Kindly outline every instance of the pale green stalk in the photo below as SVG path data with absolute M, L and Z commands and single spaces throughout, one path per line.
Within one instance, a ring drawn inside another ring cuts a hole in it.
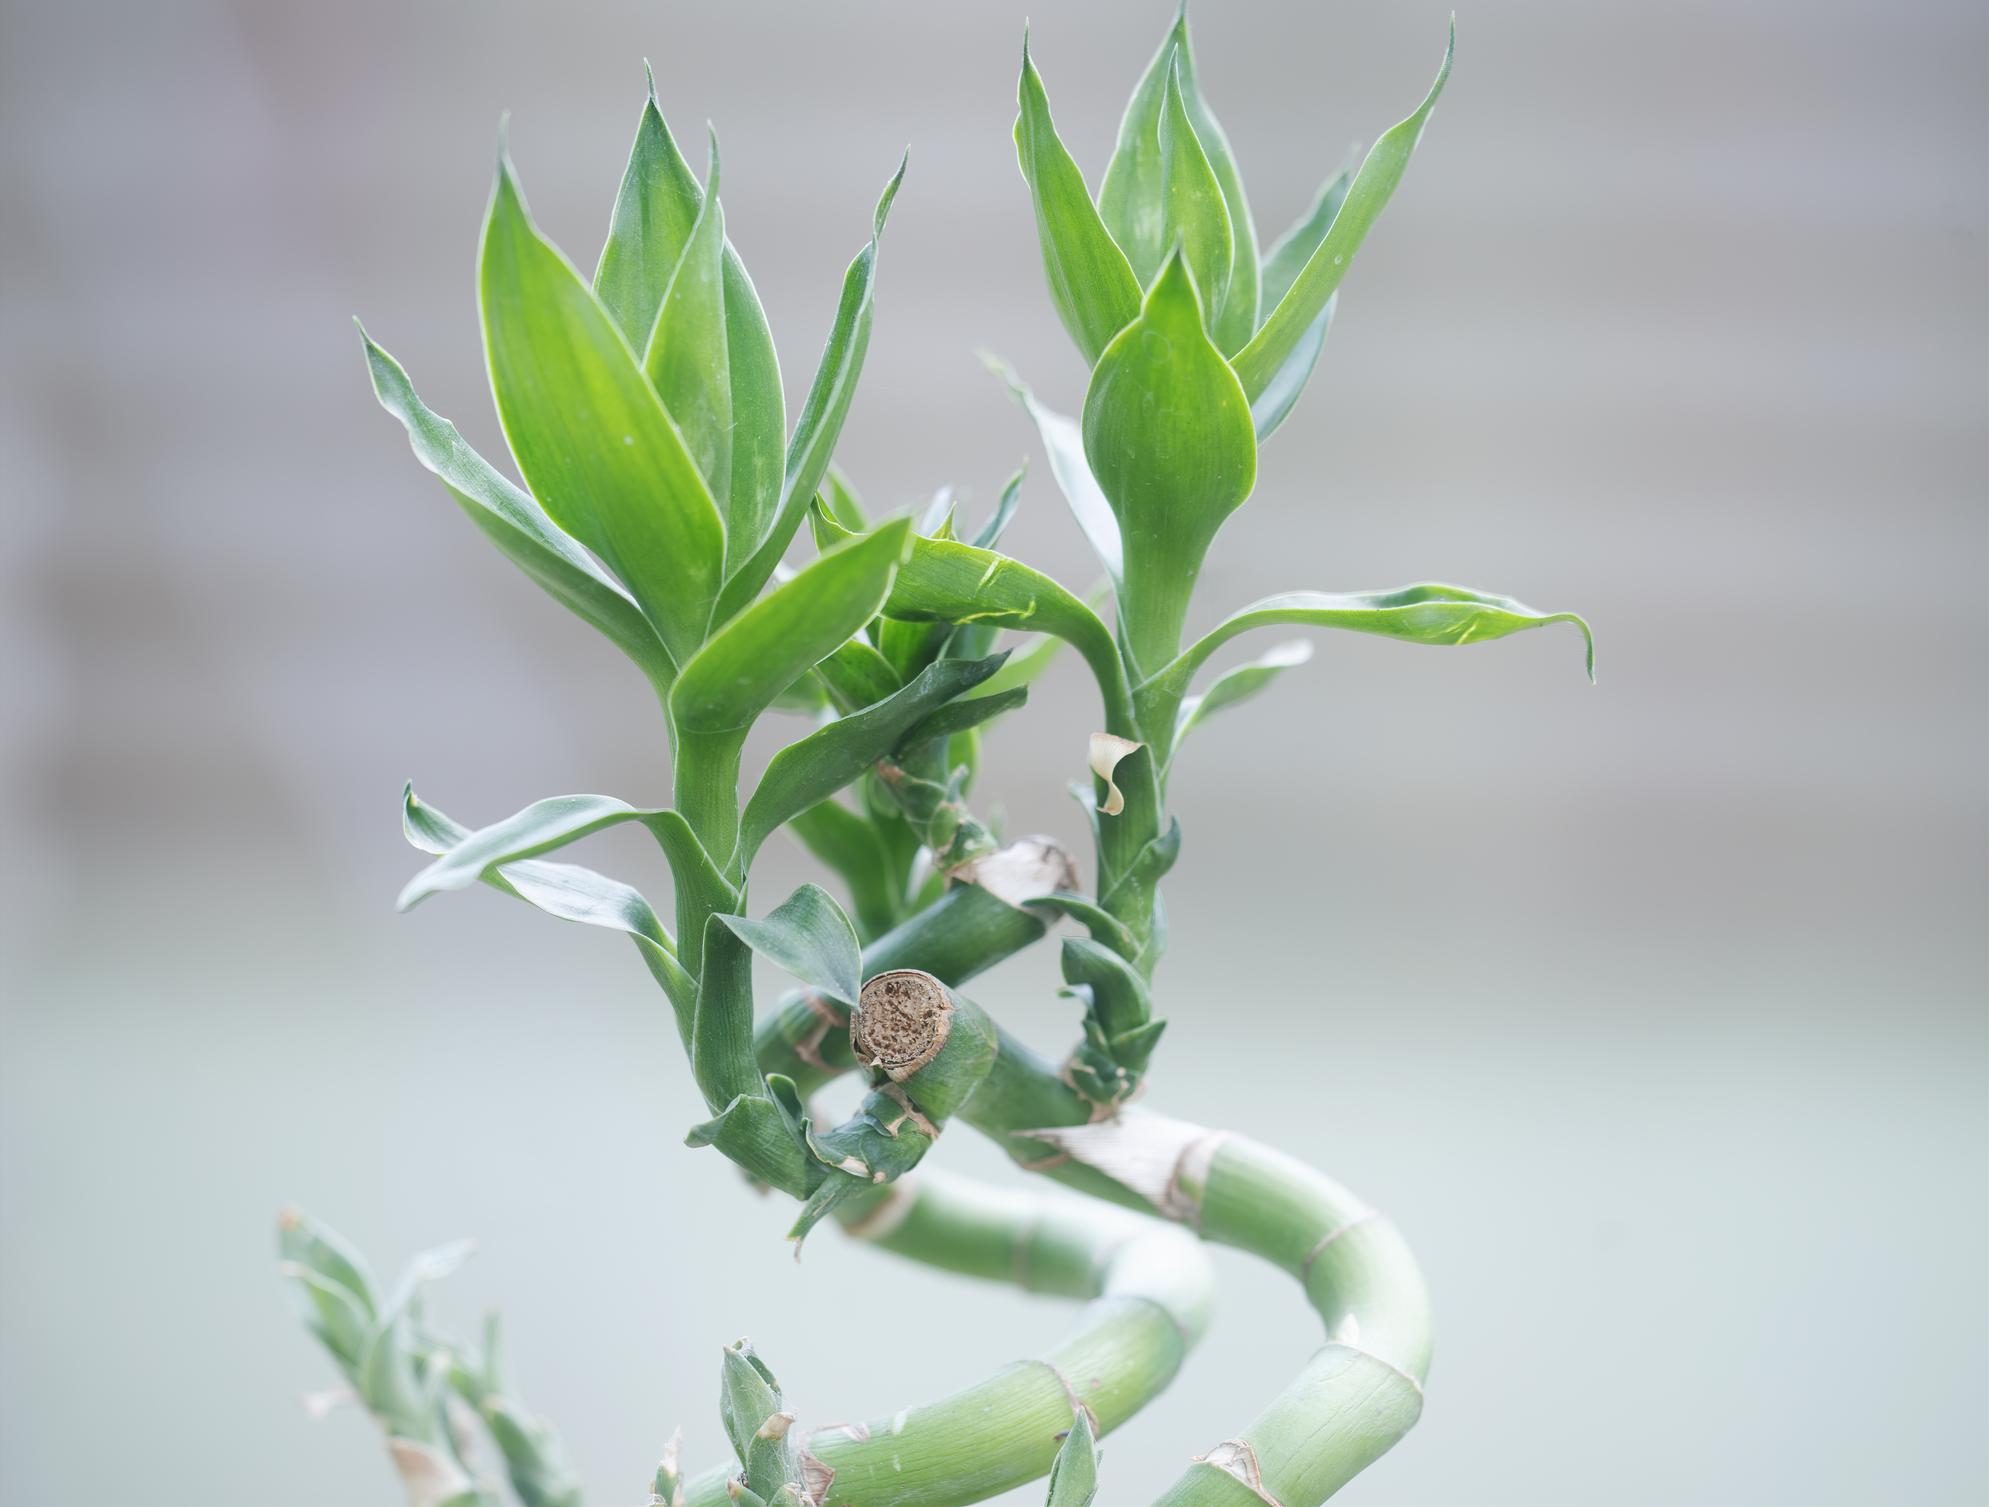
M 1089 1299 L 1071 1336 L 1043 1356 L 1008 1365 L 987 1380 L 945 1398 L 860 1424 L 796 1425 L 821 1507 L 960 1507 L 1038 1478 L 1049 1470 L 1081 1407 L 1102 1434 L 1121 1424 L 1167 1385 L 1205 1328 L 1214 1293 L 1212 1268 L 1193 1242 L 1171 1230 L 1092 1206 L 1055 1202 L 925 1171 L 875 1196 L 846 1217 L 848 1232 L 883 1249 L 967 1276 L 1015 1283 L 1026 1291 Z M 867 1284 L 853 1302 L 879 1336 L 919 1334 L 921 1315 L 893 1307 L 888 1283 Z M 728 1470 L 720 1467 L 690 1484 L 686 1507 L 726 1507 Z

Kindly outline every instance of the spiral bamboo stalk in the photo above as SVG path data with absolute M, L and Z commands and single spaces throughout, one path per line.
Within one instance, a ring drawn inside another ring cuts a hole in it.
M 1014 1283 L 1026 1291 L 1089 1299 L 1071 1336 L 1042 1357 L 1020 1361 L 949 1397 L 865 1423 L 800 1426 L 810 1489 L 825 1507 L 963 1507 L 1046 1474 L 1079 1408 L 1103 1434 L 1121 1424 L 1167 1385 L 1206 1326 L 1213 1297 L 1214 1275 L 1205 1254 L 1178 1232 L 1107 1209 L 992 1187 L 924 1170 L 838 1212 L 849 1234 L 891 1252 L 966 1276 Z M 685 1507 L 727 1507 L 729 1472 L 721 1467 L 689 1483 Z

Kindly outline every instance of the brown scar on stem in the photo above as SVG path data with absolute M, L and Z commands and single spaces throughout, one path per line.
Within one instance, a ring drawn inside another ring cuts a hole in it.
M 902 1081 L 935 1059 L 947 1041 L 954 1007 L 950 993 L 939 979 L 919 969 L 896 969 L 874 976 L 862 985 L 856 1010 L 849 1017 L 851 1047 L 859 1060 L 883 1071 L 890 1079 Z
M 1196 1462 L 1206 1464 L 1231 1476 L 1270 1507 L 1284 1507 L 1263 1485 L 1260 1468 L 1253 1448 L 1246 1440 L 1228 1439 L 1217 1444 L 1205 1455 L 1194 1457 Z

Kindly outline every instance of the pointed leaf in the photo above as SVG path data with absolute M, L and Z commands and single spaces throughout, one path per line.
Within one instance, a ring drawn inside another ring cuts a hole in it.
M 1012 520 L 1019 505 L 1020 491 L 1026 476 L 1026 460 L 1005 484 L 994 511 L 970 542 L 979 548 L 992 549 L 996 547 Z
M 968 693 L 964 699 L 1001 695 L 1017 688 L 1025 688 L 1033 684 L 1054 661 L 1066 641 L 1047 632 L 1026 637 L 1018 648 L 1013 650 L 1002 670 L 979 687 Z
M 1069 641 L 1082 653 L 1110 702 L 1123 673 L 1112 636 L 1092 610 L 1052 578 L 999 553 L 958 542 L 913 538 L 910 555 L 897 573 L 884 609 L 889 616 L 915 621 L 976 622 L 1046 632 Z M 825 541 L 840 536 L 841 530 L 818 514 L 817 532 Z
M 649 828 L 663 849 L 681 891 L 692 887 L 706 903 L 704 909 L 730 908 L 737 895 L 721 880 L 676 811 L 638 809 L 614 798 L 595 795 L 551 797 L 536 802 L 503 821 L 478 830 L 440 856 L 405 886 L 398 905 L 405 910 L 434 892 L 464 888 L 492 869 L 503 869 L 609 827 L 635 821 Z
M 594 277 L 595 292 L 633 349 L 642 350 L 647 343 L 665 290 L 689 239 L 702 203 L 702 191 L 676 144 L 657 105 L 653 73 L 648 74 L 649 90 L 611 219 L 610 230 Z
M 1593 681 L 1593 638 L 1585 621 L 1574 613 L 1542 613 L 1511 598 L 1429 583 L 1386 592 L 1339 594 L 1299 591 L 1268 597 L 1230 616 L 1138 688 L 1142 709 L 1158 704 L 1158 697 L 1178 703 L 1195 671 L 1222 645 L 1256 627 L 1293 624 L 1346 629 L 1430 645 L 1459 645 L 1494 639 L 1560 622 L 1574 623 L 1585 635 L 1588 674 Z
M 1162 189 L 1169 245 L 1178 244 L 1207 306 L 1210 334 L 1221 327 L 1235 255 L 1234 237 L 1221 187 L 1190 119 L 1181 92 L 1179 53 L 1169 74 L 1159 125 L 1162 166 Z
M 1230 285 L 1211 334 L 1226 356 L 1239 350 L 1255 331 L 1260 309 L 1257 239 L 1239 168 L 1229 141 L 1199 88 L 1184 0 L 1176 19 L 1180 89 L 1189 118 L 1221 188 L 1233 233 L 1234 261 Z
M 656 105 L 653 80 L 595 281 L 596 292 L 636 351 L 648 352 L 664 297 L 702 211 L 705 196 L 678 149 Z M 727 521 L 727 565 L 746 558 L 763 538 L 779 498 L 784 460 L 785 416 L 778 364 L 768 324 L 751 279 L 731 242 L 723 241 L 721 268 L 726 404 L 730 409 L 728 487 L 710 483 Z M 665 394 L 665 403 L 682 428 L 686 423 Z
M 881 235 L 907 166 L 903 160 L 884 190 L 874 212 L 872 238 L 846 270 L 836 317 L 787 450 L 779 504 L 764 538 L 728 579 L 718 604 L 716 621 L 726 621 L 753 599 L 774 573 L 827 470 L 852 401 L 867 349 L 873 320 L 875 269 Z
M 1219 711 L 1247 700 L 1259 693 L 1284 670 L 1307 662 L 1312 654 L 1312 645 L 1303 639 L 1279 644 L 1255 661 L 1226 671 L 1201 694 L 1189 697 L 1183 702 L 1177 715 L 1172 748 L 1177 751 L 1191 730 Z
M 1434 85 L 1418 109 L 1382 135 L 1361 166 L 1327 232 L 1296 277 L 1290 289 L 1234 360 L 1237 375 L 1253 401 L 1260 397 L 1317 320 L 1339 286 L 1363 240 L 1399 183 L 1451 70 L 1455 25 Z
M 1265 255 L 1262 273 L 1262 291 L 1267 306 L 1274 308 L 1286 295 L 1302 270 L 1324 239 L 1345 199 L 1353 177 L 1353 166 L 1345 166 L 1323 185 L 1310 207 L 1279 239 Z
M 853 711 L 880 701 L 902 689 L 904 682 L 888 659 L 864 637 L 854 636 L 817 664 L 817 672 L 843 711 Z
M 1019 163 L 1032 195 L 1042 257 L 1054 306 L 1088 364 L 1094 363 L 1110 338 L 1138 315 L 1140 283 L 1100 217 L 1078 167 L 1056 133 L 1042 81 L 1031 61 L 1026 33 L 1018 91 L 1019 112 L 1014 131 Z
M 1337 306 L 1337 291 L 1252 400 L 1252 415 L 1260 445 L 1283 423 L 1309 380 L 1323 350 Z M 1349 168 L 1327 183 L 1309 213 L 1291 228 L 1269 254 L 1264 269 L 1264 296 L 1267 304 L 1281 298 L 1328 230 L 1343 201 L 1352 176 Z
M 671 693 L 671 708 L 678 727 L 698 734 L 746 729 L 795 677 L 832 653 L 878 613 L 911 538 L 910 521 L 899 518 L 825 553 L 725 624 L 685 665 Z
M 756 921 L 738 915 L 719 918 L 750 948 L 805 984 L 845 1004 L 854 1007 L 861 982 L 860 946 L 851 923 L 835 900 L 817 885 L 804 884 L 770 914 Z
M 464 441 L 453 424 L 423 406 L 400 364 L 361 331 L 376 397 L 406 428 L 414 452 L 422 464 L 442 480 L 465 513 L 500 550 L 553 597 L 615 642 L 660 689 L 675 673 L 670 656 L 637 603 L 566 534 L 557 528 L 536 501 L 497 471 Z
M 1071 1425 L 1052 1465 L 1048 1481 L 1047 1507 L 1090 1507 L 1097 1493 L 1097 1453 L 1088 1409 L 1080 1407 L 1075 1410 Z
M 992 676 L 1007 656 L 999 655 L 978 661 L 941 660 L 928 667 L 903 690 L 881 702 L 830 723 L 774 755 L 745 809 L 735 867 L 743 873 L 768 835 L 850 783 L 896 746 L 905 733 L 933 709 Z
M 725 225 L 720 193 L 720 158 L 715 130 L 710 137 L 706 190 L 697 220 L 671 277 L 653 327 L 642 345 L 644 372 L 672 418 L 713 499 L 730 499 L 732 420 L 725 298 Z
M 529 858 L 485 870 L 480 877 L 487 884 L 561 920 L 623 932 L 631 937 L 644 961 L 669 998 L 687 1046 L 696 984 L 677 958 L 674 940 L 661 924 L 649 902 L 632 887 L 580 866 Z M 403 832 L 410 844 L 421 851 L 440 856 L 468 839 L 473 831 L 415 796 L 410 783 L 403 791 Z
M 1125 579 L 1119 605 L 1124 635 L 1136 664 L 1161 665 L 1176 652 L 1187 605 L 1209 544 L 1226 517 L 1247 497 L 1255 478 L 1256 446 L 1248 405 L 1235 375 L 1205 334 L 1201 306 L 1178 248 L 1153 284 L 1138 320 L 1112 341 L 1093 374 L 1082 417 L 1087 462 L 1119 521 L 1125 548 Z
M 507 158 L 502 161 L 483 235 L 479 281 L 488 363 L 499 416 L 519 467 L 549 516 L 603 559 L 628 588 L 679 663 L 703 640 L 722 564 L 724 535 L 717 508 L 675 428 L 613 320 L 564 257 L 532 226 Z
M 1084 454 L 1083 438 L 1077 422 L 1040 404 L 1030 389 L 1007 364 L 991 356 L 983 357 L 990 370 L 1000 377 L 1035 425 L 1049 459 L 1051 472 L 1082 532 L 1117 590 L 1123 575 L 1123 552 L 1118 520 L 1090 470 Z

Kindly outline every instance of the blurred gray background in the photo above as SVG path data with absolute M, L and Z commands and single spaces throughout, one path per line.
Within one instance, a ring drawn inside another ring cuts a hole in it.
M 1397 1216 L 1434 1284 L 1440 1344 L 1423 1426 L 1346 1494 L 1365 1503 L 1975 1502 L 1989 1497 L 1985 1063 L 1985 144 L 1989 27 L 1979 3 L 1505 3 L 1462 6 L 1456 74 L 1407 180 L 1352 272 L 1324 367 L 1213 556 L 1200 618 L 1275 589 L 1458 580 L 1593 617 L 1603 678 L 1588 689 L 1571 629 L 1448 653 L 1347 636 L 1189 748 L 1175 780 L 1185 836 L 1160 1000 L 1173 1025 L 1149 1102 L 1300 1151 Z M 825 1234 L 791 1264 L 781 1208 L 744 1197 L 726 1163 L 678 1145 L 698 1110 L 660 999 L 625 946 L 476 891 L 394 917 L 401 780 L 479 824 L 555 791 L 667 796 L 660 728 L 638 677 L 484 546 L 372 401 L 349 316 L 357 312 L 473 441 L 498 457 L 470 278 L 500 111 L 540 222 L 591 268 L 652 61 L 678 135 L 722 125 L 729 225 L 762 290 L 797 403 L 880 184 L 909 140 L 912 168 L 884 246 L 876 337 L 841 457 L 873 506 L 908 506 L 949 482 L 987 503 L 1033 439 L 971 351 L 995 346 L 1067 411 L 1084 376 L 1048 306 L 1009 136 L 1022 4 L 30 2 L 0 6 L 0 276 L 6 1011 L 0 1054 L 0 1499 L 23 1504 L 389 1503 L 396 1494 L 367 1419 L 306 1420 L 297 1397 L 331 1380 L 273 1276 L 272 1216 L 295 1200 L 393 1266 L 418 1247 L 474 1232 L 484 1253 L 434 1300 L 457 1323 L 502 1303 L 528 1398 L 560 1424 L 599 1501 L 632 1501 L 675 1424 L 694 1465 L 718 1460 L 717 1347 L 750 1332 L 805 1420 L 889 1412 L 1051 1341 L 1066 1308 L 892 1267 L 934 1339 L 916 1376 L 846 1302 L 885 1260 Z M 1197 47 L 1268 240 L 1340 159 L 1419 100 L 1440 56 L 1448 4 L 1203 3 Z M 1313 1322 L 1292 1286 L 1225 1252 L 1218 1327 L 1170 1393 L 1107 1445 L 1105 1503 L 1137 1503 L 1250 1416 L 1313 1347 Z M 1165 0 L 1033 0 L 1034 41 L 1064 133 L 1096 184 L 1124 98 L 1169 18 Z M 1072 659 L 998 737 L 982 800 L 1068 841 L 1093 694 Z M 974 993 L 1047 1051 L 1076 1027 L 1043 948 Z M 1081 585 L 1092 571 L 1039 459 L 1012 547 Z M 641 843 L 599 840 L 583 860 L 666 891 Z M 781 843 L 756 886 L 766 904 L 809 870 Z M 965 1132 L 947 1162 L 1010 1176 Z

